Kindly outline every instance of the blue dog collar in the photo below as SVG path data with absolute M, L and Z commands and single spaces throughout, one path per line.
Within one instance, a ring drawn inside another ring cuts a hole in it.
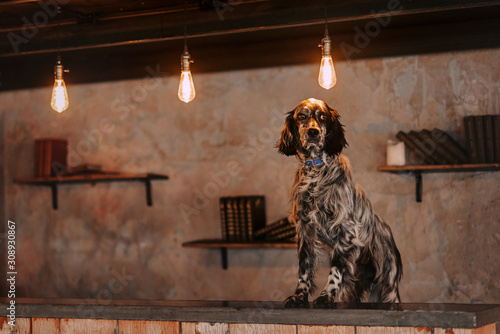
M 305 163 L 305 165 L 310 166 L 314 166 L 319 165 L 323 163 L 323 160 L 320 158 L 319 158 L 315 160 L 307 160 L 303 163 Z

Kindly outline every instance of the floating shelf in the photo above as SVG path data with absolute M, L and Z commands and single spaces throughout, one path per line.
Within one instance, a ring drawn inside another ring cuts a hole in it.
M 380 166 L 376 169 L 379 171 L 401 174 L 404 173 L 414 175 L 416 180 L 416 202 L 422 202 L 422 173 L 465 172 L 488 171 L 500 171 L 500 163 L 490 163 L 488 164 L 470 164 L 448 165 L 426 165 L 404 166 Z
M 54 210 L 58 210 L 58 199 L 57 186 L 63 184 L 86 183 L 94 184 L 100 182 L 110 182 L 137 181 L 144 182 L 146 187 L 146 200 L 148 206 L 152 206 L 151 184 L 151 180 L 166 180 L 170 178 L 165 175 L 145 173 L 147 174 L 134 174 L 112 173 L 106 173 L 102 174 L 88 174 L 68 176 L 52 177 L 24 178 L 14 180 L 14 183 L 41 186 L 47 186 L 51 188 L 52 192 L 52 205 Z
M 222 269 L 226 270 L 228 268 L 227 251 L 228 248 L 296 248 L 297 244 L 294 242 L 283 242 L 263 241 L 241 242 L 229 241 L 218 239 L 205 239 L 187 242 L 182 244 L 183 247 L 210 248 L 217 248 L 221 250 Z

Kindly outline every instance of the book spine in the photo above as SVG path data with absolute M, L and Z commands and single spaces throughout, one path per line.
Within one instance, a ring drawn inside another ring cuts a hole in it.
M 493 131 L 493 116 L 487 115 L 488 116 L 483 116 L 484 133 L 485 149 L 485 162 L 488 163 L 493 163 L 495 160 L 494 138 Z
M 235 239 L 238 241 L 242 241 L 241 226 L 240 227 L 239 211 L 238 200 L 236 197 L 232 197 L 231 200 L 230 199 L 233 214 L 233 218 L 235 233 Z
M 291 231 L 295 231 L 295 226 L 290 224 L 285 225 L 277 229 L 270 232 L 268 236 L 268 239 L 275 240 L 282 236 L 283 234 L 288 232 Z
M 428 157 L 421 151 L 407 134 L 401 131 L 400 131 L 396 134 L 396 138 L 404 142 L 410 153 L 410 164 L 433 164 L 433 160 L 432 160 Z M 411 155 L 413 154 L 414 156 Z
M 291 229 L 284 231 L 281 233 L 275 236 L 274 240 L 282 240 L 291 239 L 295 238 L 297 234 L 296 231 L 295 227 L 292 229 Z
M 442 163 L 440 158 L 435 154 L 435 150 L 433 150 L 431 146 L 425 143 L 418 133 L 415 131 L 409 131 L 408 135 L 417 147 L 431 160 L 432 160 L 432 164 L 438 164 Z
M 259 237 L 262 236 L 267 235 L 272 231 L 277 229 L 288 224 L 290 224 L 288 220 L 288 218 L 283 218 L 262 228 L 255 231 L 254 234 L 255 237 Z
M 479 163 L 485 163 L 486 159 L 485 157 L 486 155 L 484 141 L 484 129 L 483 120 L 482 116 L 474 116 L 474 129 L 476 138 L 475 143 L 476 141 L 477 161 Z
M 236 200 L 238 207 L 238 216 L 240 231 L 240 240 L 243 241 L 248 241 L 248 226 L 247 228 L 248 223 L 246 217 L 247 219 L 245 208 L 246 210 L 245 200 L 246 202 L 245 197 L 238 197 Z
M 253 219 L 251 200 L 251 199 L 247 197 L 245 197 L 245 201 L 244 201 L 246 217 L 247 227 L 248 240 L 250 241 L 254 240 L 255 236 L 254 234 Z
M 252 230 L 255 231 L 262 228 L 266 226 L 266 215 L 265 196 L 250 196 L 247 198 L 251 201 L 252 218 L 251 220 Z
M 45 140 L 44 144 L 43 161 L 43 176 L 49 177 L 51 174 L 51 169 L 52 151 L 53 147 L 52 146 L 53 142 L 50 140 Z
M 232 203 L 232 198 L 228 197 L 226 199 L 226 208 L 227 218 L 228 236 L 228 240 L 233 241 L 237 241 L 236 232 L 237 234 L 236 227 L 234 213 L 234 209 Z
M 432 136 L 437 139 L 444 148 L 451 154 L 458 159 L 458 163 L 467 163 L 469 160 L 467 155 L 467 151 L 459 144 L 449 135 L 444 131 L 435 128 L 432 132 Z
M 67 140 L 61 139 L 53 139 L 52 141 L 51 164 L 50 162 L 51 168 L 51 176 L 58 176 L 62 174 L 67 168 L 67 162 L 68 144 Z
M 500 115 L 497 115 L 493 116 L 493 127 L 494 147 L 494 156 L 495 154 L 494 162 L 499 163 L 500 163 Z
M 35 177 L 43 177 L 43 170 L 44 166 L 43 162 L 44 150 L 44 141 L 42 140 L 35 140 L 34 146 L 35 148 L 34 152 L 35 154 L 35 158 L 34 169 Z
M 473 116 L 468 116 L 464 117 L 464 125 L 465 129 L 467 146 L 468 158 L 470 163 L 478 163 L 477 151 L 476 146 L 476 139 L 474 127 L 474 121 Z
M 446 164 L 457 164 L 461 161 L 459 159 L 455 157 L 445 149 L 442 145 L 441 141 L 433 136 L 431 131 L 423 129 L 420 133 L 420 135 L 426 142 L 429 145 L 433 144 L 432 148 L 435 150 L 436 154 L 440 156 L 440 159 L 441 163 Z
M 220 217 L 221 223 L 221 229 L 222 239 L 224 240 L 228 240 L 228 232 L 227 219 L 226 215 L 227 215 L 226 211 L 225 198 L 221 197 L 219 200 Z

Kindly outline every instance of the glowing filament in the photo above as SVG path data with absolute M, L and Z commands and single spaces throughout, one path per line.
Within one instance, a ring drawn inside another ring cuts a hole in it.
M 68 96 L 65 84 L 63 79 L 55 79 L 55 81 L 52 93 L 51 101 L 51 105 L 52 109 L 60 113 L 68 108 L 69 102 Z
M 337 80 L 335 71 L 332 58 L 330 55 L 324 55 L 322 58 L 319 72 L 318 81 L 320 86 L 326 89 L 330 89 L 336 84 Z
M 180 100 L 186 103 L 188 103 L 194 99 L 196 94 L 195 91 L 193 79 L 190 71 L 188 70 L 189 71 L 182 70 L 181 74 L 178 92 L 178 96 Z

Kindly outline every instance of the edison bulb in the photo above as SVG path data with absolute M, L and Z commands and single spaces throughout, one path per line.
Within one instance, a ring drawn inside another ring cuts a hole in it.
M 51 100 L 51 105 L 52 109 L 60 113 L 68 108 L 69 104 L 69 101 L 66 87 L 65 83 L 63 79 L 55 79 Z
M 178 92 L 178 96 L 180 100 L 186 103 L 188 103 L 194 99 L 196 94 L 195 91 L 193 79 L 190 71 L 182 71 L 181 74 Z
M 323 55 L 321 62 L 318 80 L 320 86 L 326 89 L 330 89 L 336 84 L 337 80 L 335 71 L 332 58 L 330 55 Z

